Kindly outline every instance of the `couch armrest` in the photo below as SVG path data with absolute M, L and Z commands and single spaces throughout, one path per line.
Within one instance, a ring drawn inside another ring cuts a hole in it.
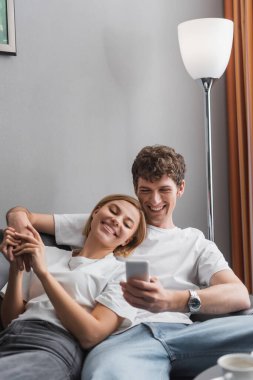
M 200 314 L 202 313 L 192 314 L 191 316 L 191 320 L 194 322 L 198 321 L 200 322 L 205 321 L 209 319 L 226 317 L 230 316 L 243 315 L 253 315 L 253 295 L 250 295 L 250 297 L 251 305 L 249 309 L 242 310 L 240 311 L 223 314 Z
M 55 246 L 59 248 L 60 249 L 69 250 L 70 252 L 71 248 L 72 247 L 65 245 L 58 245 L 56 242 L 55 237 L 54 235 L 50 235 L 45 233 L 41 233 L 40 235 L 42 239 L 45 246 Z

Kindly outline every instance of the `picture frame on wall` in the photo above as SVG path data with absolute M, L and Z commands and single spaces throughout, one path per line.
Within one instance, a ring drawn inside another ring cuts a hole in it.
M 0 53 L 3 54 L 7 54 L 16 55 L 16 48 L 15 27 L 14 4 L 14 0 L 0 0 Z

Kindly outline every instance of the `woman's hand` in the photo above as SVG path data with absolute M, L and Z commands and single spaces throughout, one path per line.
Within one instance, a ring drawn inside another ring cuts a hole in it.
M 46 263 L 45 258 L 45 247 L 41 238 L 38 232 L 32 226 L 28 225 L 27 228 L 32 234 L 32 236 L 28 236 L 28 235 L 15 232 L 16 239 L 22 240 L 21 244 L 16 246 L 13 250 L 14 257 L 16 258 L 25 254 L 30 255 L 30 264 L 34 271 L 37 275 L 39 277 L 48 272 Z
M 17 238 L 16 234 L 15 233 L 15 229 L 11 227 L 7 227 L 4 231 L 4 237 L 1 244 L 0 245 L 0 252 L 2 252 L 5 257 L 10 263 L 11 267 L 14 271 L 18 269 L 23 270 L 23 268 L 22 259 L 20 258 L 17 260 L 15 260 L 12 250 L 8 249 L 11 247 L 16 247 L 21 244 L 21 240 Z
M 8 255 L 8 246 L 10 246 L 10 245 L 14 247 L 18 246 L 21 242 L 21 240 L 17 238 L 16 234 L 15 233 L 15 229 L 11 227 L 7 227 L 4 231 L 4 237 L 1 244 L 0 245 L 0 252 L 2 252 L 8 261 L 12 261 L 14 260 L 14 256 L 12 255 L 10 258 Z
M 29 219 L 30 211 L 25 208 L 17 206 L 9 210 L 6 216 L 7 222 L 9 226 L 13 228 L 18 232 L 24 234 L 33 236 L 29 230 L 28 231 L 27 225 L 32 225 Z M 30 258 L 27 254 L 16 258 L 16 264 L 19 270 L 24 271 L 22 270 L 30 271 Z M 14 260 L 13 249 L 15 247 L 9 244 L 4 254 L 7 260 L 11 262 Z

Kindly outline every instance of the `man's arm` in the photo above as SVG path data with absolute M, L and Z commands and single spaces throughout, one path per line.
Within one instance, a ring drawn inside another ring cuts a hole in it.
M 250 301 L 247 289 L 235 274 L 230 270 L 223 270 L 214 274 L 211 279 L 209 287 L 204 289 L 196 290 L 201 300 L 201 307 L 200 312 L 206 314 L 222 314 L 246 309 L 250 307 Z M 148 310 L 155 313 L 168 311 L 179 312 L 189 312 L 188 304 L 189 296 L 189 290 L 179 290 L 179 291 L 164 289 L 159 281 L 155 278 L 151 278 L 151 282 L 147 282 L 139 280 L 132 279 L 127 282 L 121 282 L 124 297 L 132 306 Z
M 44 214 L 34 213 L 23 207 L 18 206 L 13 208 L 8 211 L 6 216 L 7 224 L 12 227 L 17 231 L 21 233 L 24 231 L 28 232 L 26 228 L 28 224 L 32 225 L 36 230 L 53 235 L 55 234 L 55 226 L 54 219 L 53 215 L 48 214 Z
M 246 287 L 234 273 L 232 270 L 223 270 L 214 274 L 211 279 L 210 284 L 211 286 L 198 292 L 203 299 L 204 304 L 202 309 L 202 313 L 219 314 L 227 313 L 232 312 L 248 309 L 251 305 L 248 291 Z M 201 292 L 205 293 L 202 296 Z M 205 308 L 205 302 L 207 306 Z

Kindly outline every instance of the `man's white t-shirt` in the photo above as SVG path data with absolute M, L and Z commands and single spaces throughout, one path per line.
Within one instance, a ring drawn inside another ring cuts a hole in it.
M 198 289 L 209 286 L 212 275 L 221 270 L 230 269 L 222 254 L 214 243 L 206 239 L 201 231 L 193 228 L 182 229 L 177 227 L 170 229 L 164 229 L 148 225 L 147 235 L 143 243 L 137 248 L 131 256 L 131 260 L 135 259 L 140 260 L 140 259 L 149 261 L 150 265 L 150 275 L 158 277 L 163 287 L 167 289 L 175 290 Z M 54 215 L 55 223 L 56 240 L 58 244 L 67 244 L 71 246 L 81 246 L 83 243 L 82 231 L 89 215 L 87 214 L 64 214 L 60 215 Z M 145 322 L 157 322 L 184 323 L 188 324 L 192 323 L 188 313 L 174 312 L 152 313 L 145 310 L 138 309 L 134 324 Z

